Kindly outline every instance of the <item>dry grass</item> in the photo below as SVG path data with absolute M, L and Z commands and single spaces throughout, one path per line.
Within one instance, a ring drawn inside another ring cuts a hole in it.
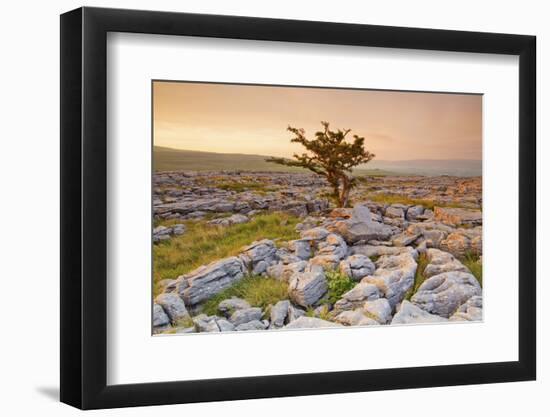
M 234 297 L 245 299 L 252 307 L 259 307 L 263 310 L 269 306 L 277 302 L 288 298 L 288 287 L 285 282 L 272 278 L 260 276 L 249 276 L 242 279 L 232 286 L 214 296 L 205 302 L 202 307 L 202 312 L 208 315 L 213 315 L 218 314 L 218 306 L 221 301 Z
M 205 220 L 185 222 L 187 229 L 183 235 L 178 236 L 154 246 L 153 253 L 154 284 L 163 279 L 174 279 L 180 275 L 191 271 L 202 265 L 207 264 L 213 261 L 238 254 L 241 248 L 257 240 L 266 239 L 277 239 L 284 241 L 295 239 L 299 236 L 295 229 L 295 225 L 299 222 L 299 218 L 283 213 L 270 213 L 253 217 L 248 223 L 234 225 L 225 227 L 208 225 Z M 160 223 L 164 225 L 178 223 L 178 221 L 173 220 Z

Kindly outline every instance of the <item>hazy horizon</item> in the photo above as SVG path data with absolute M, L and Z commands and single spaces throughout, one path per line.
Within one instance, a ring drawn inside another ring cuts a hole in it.
M 354 134 L 365 137 L 365 148 L 377 155 L 373 161 L 453 160 L 482 160 L 482 95 L 314 88 L 155 81 L 153 85 L 154 123 L 154 145 L 190 151 L 290 157 L 305 150 L 300 145 L 291 143 L 292 134 L 286 130 L 288 125 L 305 128 L 307 138 L 312 138 L 315 132 L 321 129 L 320 120 L 330 121 L 332 129 L 352 129 L 350 136 Z

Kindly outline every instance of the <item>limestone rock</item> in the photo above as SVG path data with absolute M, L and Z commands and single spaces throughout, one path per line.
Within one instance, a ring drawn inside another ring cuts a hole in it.
M 171 322 L 168 316 L 165 312 L 163 308 L 158 304 L 154 304 L 153 307 L 153 327 L 158 327 L 167 325 Z
M 414 284 L 414 279 L 417 267 L 417 264 L 411 252 L 405 252 L 399 255 L 385 256 L 380 257 L 376 262 L 377 269 L 374 274 L 363 278 L 362 282 L 376 285 L 385 298 L 387 298 L 392 309 L 400 302 L 402 301 L 405 295 Z
M 268 267 L 267 271 L 267 275 L 285 282 L 289 282 L 290 278 L 296 273 L 300 272 L 304 272 L 308 264 L 306 261 L 300 261 L 298 262 L 292 263 L 285 265 L 281 263 Z
M 272 328 L 280 328 L 284 326 L 286 320 L 289 313 L 290 304 L 290 300 L 282 300 L 277 302 L 274 306 L 271 307 L 270 317 L 271 323 Z
M 270 264 L 275 259 L 276 249 L 274 242 L 272 240 L 265 239 L 255 242 L 243 249 L 239 257 L 243 262 L 246 268 L 254 274 L 260 274 L 265 272 Z
M 452 254 L 436 249 L 427 249 L 426 254 L 429 262 L 424 271 L 424 276 L 428 278 L 441 273 L 446 272 L 454 271 L 469 272 L 468 268 L 458 261 Z
M 479 210 L 473 210 L 461 208 L 434 207 L 434 216 L 435 220 L 440 221 L 444 223 L 449 225 L 456 226 L 463 224 L 476 225 L 480 225 L 482 222 L 482 212 Z
M 422 283 L 415 294 L 411 297 L 411 302 L 426 311 L 435 314 L 448 318 L 464 303 L 473 296 L 481 295 L 481 288 L 477 280 L 472 274 L 464 272 L 452 271 L 433 276 Z
M 303 329 L 326 328 L 331 328 L 344 327 L 340 324 L 312 317 L 302 316 L 285 326 L 285 329 Z
M 450 318 L 451 321 L 482 321 L 483 317 L 482 306 L 482 296 L 473 296 L 460 306 L 456 311 Z
M 338 221 L 333 225 L 334 231 L 342 236 L 346 242 L 352 244 L 361 241 L 366 241 L 374 239 L 385 240 L 389 238 L 393 233 L 393 229 L 389 226 L 379 223 L 373 221 L 368 207 L 361 205 L 356 205 L 353 210 L 351 218 L 346 220 Z
M 246 300 L 234 297 L 233 298 L 227 299 L 220 302 L 218 306 L 218 311 L 227 317 L 234 313 L 234 312 L 238 310 L 247 309 L 251 307 L 249 303 Z
M 393 317 L 391 324 L 409 324 L 432 323 L 436 323 L 445 322 L 448 320 L 437 315 L 431 314 L 425 311 L 405 299 L 401 304 L 397 312 Z
M 337 315 L 334 319 L 334 321 L 347 326 L 358 326 L 377 325 L 381 325 L 378 321 L 366 316 L 361 308 L 353 310 L 349 310 L 343 311 Z
M 378 299 L 380 296 L 380 292 L 377 286 L 369 283 L 359 283 L 348 292 L 343 294 L 341 299 L 336 302 L 333 308 L 338 311 L 343 310 L 353 310 L 362 307 L 366 301 L 370 301 Z
M 236 331 L 244 331 L 265 330 L 267 327 L 265 323 L 261 321 L 257 320 L 253 320 L 248 322 L 237 325 L 235 328 Z
M 238 327 L 240 324 L 247 323 L 254 320 L 260 320 L 262 317 L 262 312 L 261 308 L 255 307 L 247 308 L 237 310 L 230 316 L 229 320 L 234 326 Z
M 365 315 L 375 320 L 381 324 L 385 324 L 392 320 L 392 308 L 390 304 L 386 298 L 379 298 L 374 300 L 365 302 L 363 308 Z
M 185 285 L 179 285 L 177 290 L 187 306 L 194 306 L 210 298 L 214 295 L 229 287 L 244 277 L 246 269 L 241 259 L 234 257 L 229 257 L 198 268 L 190 273 L 178 278 L 178 281 L 185 281 Z
M 189 314 L 183 301 L 180 296 L 175 293 L 162 293 L 157 296 L 155 300 L 156 304 L 160 305 L 163 309 L 170 319 L 171 323 L 176 323 L 180 320 L 190 318 Z
M 373 262 L 366 255 L 356 254 L 348 257 L 340 262 L 339 267 L 340 272 L 348 276 L 356 281 L 360 281 L 364 277 L 372 274 L 375 270 L 375 266 Z
M 326 293 L 328 288 L 325 276 L 322 268 L 313 267 L 303 272 L 297 272 L 290 279 L 288 292 L 291 300 L 298 305 L 305 307 L 313 305 Z

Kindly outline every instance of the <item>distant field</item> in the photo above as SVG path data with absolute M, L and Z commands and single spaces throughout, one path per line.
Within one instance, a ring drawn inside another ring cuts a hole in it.
M 298 172 L 310 172 L 300 168 L 288 167 L 266 162 L 267 156 L 239 154 L 227 154 L 208 152 L 181 150 L 154 146 L 154 171 L 181 171 L 185 170 L 194 171 L 218 171 L 222 170 L 231 171 L 235 170 L 244 171 Z M 389 171 L 378 169 L 359 169 L 354 172 L 358 175 L 392 175 L 396 174 Z

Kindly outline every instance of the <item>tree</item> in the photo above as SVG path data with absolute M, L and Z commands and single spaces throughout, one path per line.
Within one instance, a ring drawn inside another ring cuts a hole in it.
M 353 135 L 353 142 L 346 141 L 346 136 L 350 133 L 351 129 L 331 131 L 329 127 L 329 123 L 322 121 L 324 129 L 315 133 L 315 139 L 310 140 L 306 138 L 304 129 L 290 126 L 286 129 L 295 135 L 290 142 L 299 143 L 305 147 L 307 152 L 300 155 L 294 154 L 292 159 L 271 157 L 265 160 L 282 165 L 305 168 L 326 178 L 333 191 L 333 196 L 339 207 L 347 207 L 349 200 L 349 194 L 356 181 L 351 175 L 352 168 L 368 162 L 376 156 L 364 149 L 364 137 Z

